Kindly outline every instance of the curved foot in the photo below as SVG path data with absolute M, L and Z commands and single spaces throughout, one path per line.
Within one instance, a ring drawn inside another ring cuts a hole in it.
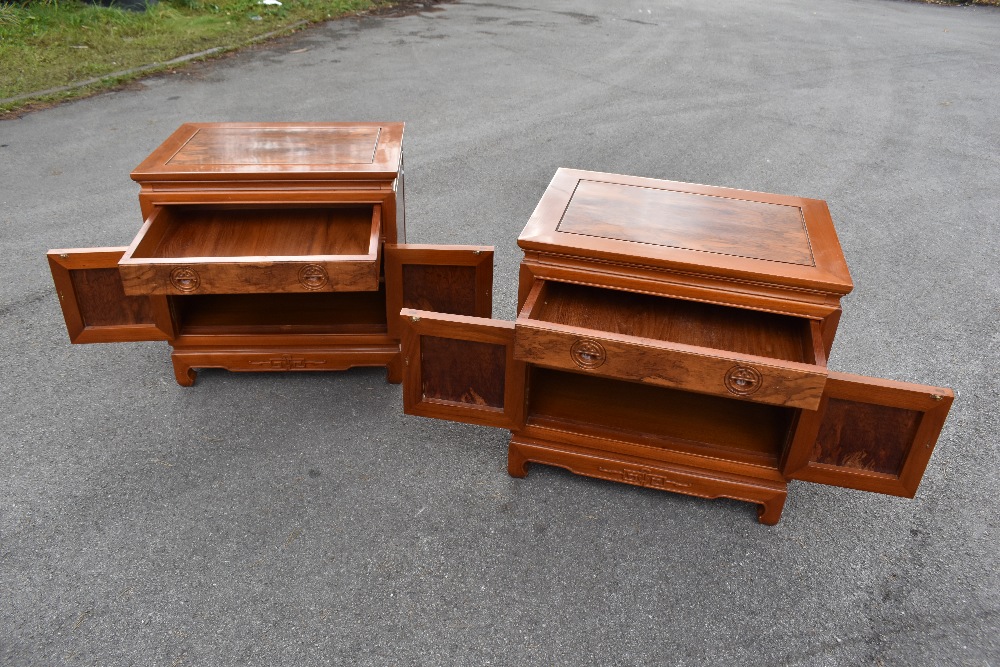
M 387 383 L 394 384 L 400 384 L 403 379 L 403 363 L 402 354 L 398 354 L 386 365 L 387 373 Z
M 763 524 L 768 525 L 776 525 L 780 519 L 786 497 L 782 496 L 762 503 L 758 505 L 758 521 Z
M 527 474 L 527 467 L 528 461 L 517 445 L 512 442 L 509 444 L 508 453 L 508 474 L 513 477 L 518 478 L 524 478 Z
M 186 387 L 193 386 L 195 382 L 197 374 L 196 370 L 184 364 L 174 361 L 174 367 L 175 377 L 178 384 Z

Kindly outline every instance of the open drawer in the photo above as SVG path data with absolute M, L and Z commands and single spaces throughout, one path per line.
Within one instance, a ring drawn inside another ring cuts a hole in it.
M 764 403 L 815 410 L 819 404 L 828 375 L 819 321 L 785 315 L 554 281 L 536 280 L 515 323 L 515 358 L 542 366 Z
M 223 294 L 352 291 L 375 291 L 379 288 L 381 209 L 379 204 L 349 205 L 206 205 L 162 206 L 155 208 L 118 264 L 126 294 Z

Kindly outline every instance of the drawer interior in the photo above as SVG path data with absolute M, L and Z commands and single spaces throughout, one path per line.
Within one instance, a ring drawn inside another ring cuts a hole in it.
M 665 388 L 536 367 L 531 367 L 528 424 L 563 429 L 615 439 L 710 456 L 724 455 L 735 460 L 774 467 L 788 437 L 797 411 L 791 408 L 729 399 Z
M 808 364 L 825 363 L 814 335 L 809 319 L 785 315 L 645 294 L 551 281 L 537 281 L 520 317 L 612 334 L 631 336 L 722 350 Z
M 385 287 L 376 293 L 366 292 L 206 295 L 171 297 L 171 305 L 179 326 L 179 335 L 284 334 L 349 334 L 386 333 Z
M 258 206 L 166 206 L 157 210 L 146 232 L 130 255 L 134 259 L 241 257 L 365 256 L 376 254 L 380 230 L 379 209 L 373 205 L 343 205 L 262 207 Z

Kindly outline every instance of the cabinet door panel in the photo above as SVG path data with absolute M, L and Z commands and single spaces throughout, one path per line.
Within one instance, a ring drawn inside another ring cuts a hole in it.
M 47 256 L 70 338 L 72 343 L 125 342 L 168 340 L 173 336 L 167 297 L 129 296 L 125 294 L 117 263 L 127 248 L 66 249 L 49 251 Z
M 401 244 L 385 244 L 385 273 L 388 328 L 390 335 L 398 338 L 400 334 L 399 311 L 404 308 L 477 317 L 490 318 L 492 310 L 493 248 L 477 246 L 444 246 Z
M 952 403 L 954 394 L 947 389 L 831 372 L 818 411 L 802 411 L 794 438 L 782 466 L 786 477 L 850 488 L 913 498 Z
M 510 322 L 406 309 L 399 315 L 403 328 L 402 349 L 404 368 L 403 389 L 404 413 L 468 423 L 512 429 L 520 428 L 524 421 L 525 364 L 513 358 L 514 327 Z

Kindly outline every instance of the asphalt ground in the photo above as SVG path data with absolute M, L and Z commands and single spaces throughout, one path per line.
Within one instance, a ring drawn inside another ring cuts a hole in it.
M 0 665 L 25 665 L 1000 665 L 998 385 L 1000 282 L 996 217 L 1000 209 L 1000 10 L 872 0 L 561 1 L 509 4 L 470 0 L 407 16 L 346 18 L 222 60 L 151 78 L 130 88 L 0 122 L 0 595 Z M 382 370 L 254 375 L 204 370 L 193 389 L 175 385 L 166 343 L 70 346 L 44 257 L 48 248 L 127 245 L 142 223 L 130 170 L 184 121 L 406 120 L 408 242 L 496 245 L 494 317 L 513 319 L 519 251 L 515 239 L 557 167 L 564 166 L 821 198 L 828 201 L 854 280 L 829 366 L 836 370 L 955 388 L 957 400 L 913 501 L 793 481 L 780 524 L 760 526 L 749 503 L 704 500 L 584 478 L 536 465 L 522 481 L 505 474 L 507 432 L 402 415 L 400 387 L 386 384 Z

